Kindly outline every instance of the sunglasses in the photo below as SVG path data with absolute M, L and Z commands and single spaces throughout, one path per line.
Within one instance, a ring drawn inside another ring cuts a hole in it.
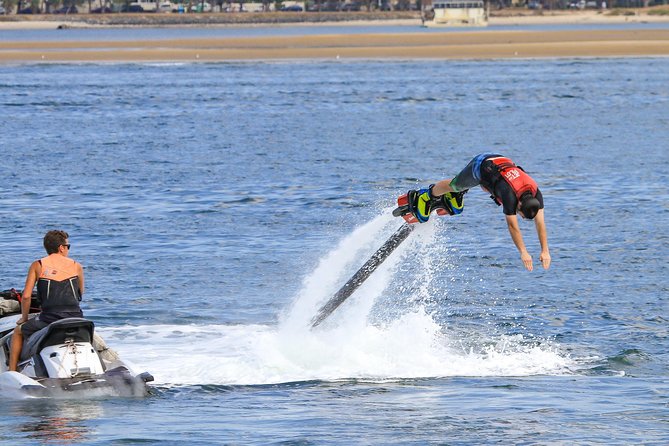
M 65 246 L 69 251 L 71 244 L 64 244 L 60 246 Z

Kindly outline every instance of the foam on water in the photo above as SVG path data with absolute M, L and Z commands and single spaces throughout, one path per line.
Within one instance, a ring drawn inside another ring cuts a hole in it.
M 431 223 L 419 226 L 405 243 L 397 249 L 357 291 L 314 331 L 309 328 L 311 319 L 317 311 L 398 226 L 398 222 L 385 211 L 383 215 L 356 229 L 322 260 L 315 270 L 305 278 L 301 290 L 276 326 L 254 325 L 167 325 L 129 326 L 102 329 L 101 334 L 124 357 L 153 373 L 159 385 L 196 385 L 201 384 L 246 385 L 318 380 L 360 379 L 377 380 L 456 376 L 520 376 L 568 373 L 574 362 L 555 343 L 527 343 L 521 335 L 501 336 L 491 344 L 489 339 L 477 349 L 462 350 L 421 306 L 430 289 L 418 285 L 412 295 L 404 296 L 410 302 L 405 311 L 393 320 L 371 322 L 374 304 L 391 282 L 400 261 L 409 253 L 421 252 L 418 261 L 428 276 L 439 250 L 428 249 L 435 239 L 435 225 Z

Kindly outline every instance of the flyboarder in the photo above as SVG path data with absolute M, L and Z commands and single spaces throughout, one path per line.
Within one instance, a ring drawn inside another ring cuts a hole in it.
M 463 208 L 463 194 L 473 187 L 480 185 L 498 205 L 502 206 L 509 232 L 523 263 L 527 270 L 532 271 L 533 267 L 532 257 L 528 252 L 525 246 L 516 215 L 520 214 L 523 218 L 534 221 L 541 248 L 540 260 L 544 269 L 548 269 L 551 263 L 544 217 L 543 197 L 535 181 L 520 167 L 513 163 L 510 159 L 498 154 L 485 153 L 475 156 L 458 175 L 451 179 L 445 179 L 417 191 L 411 191 L 407 194 L 409 210 L 420 223 L 427 222 L 435 203 L 448 202 L 450 208 L 457 214 L 461 213 Z
M 532 258 L 525 247 L 516 215 L 520 214 L 523 218 L 534 220 L 541 247 L 540 260 L 545 270 L 549 268 L 551 260 L 548 247 L 543 208 L 543 197 L 535 181 L 510 159 L 497 154 L 480 154 L 473 158 L 469 164 L 453 179 L 440 181 L 420 190 L 411 190 L 397 199 L 398 206 L 393 212 L 393 216 L 403 218 L 405 222 L 367 262 L 337 292 L 332 298 L 322 306 L 312 320 L 312 328 L 316 327 L 341 305 L 411 233 L 416 223 L 427 222 L 432 211 L 436 211 L 437 215 L 456 215 L 463 212 L 463 195 L 471 188 L 478 185 L 491 194 L 491 198 L 503 208 L 508 228 L 513 241 L 520 253 L 523 264 L 531 272 L 533 268 Z

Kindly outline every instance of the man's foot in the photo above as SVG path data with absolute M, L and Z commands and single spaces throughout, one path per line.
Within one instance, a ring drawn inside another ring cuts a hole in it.
M 420 223 L 428 222 L 432 208 L 431 204 L 432 198 L 428 188 L 418 190 L 410 190 L 407 194 L 408 200 L 409 212 L 413 214 Z
M 449 192 L 443 195 L 443 199 L 444 203 L 448 206 L 454 215 L 462 213 L 464 206 L 464 192 Z

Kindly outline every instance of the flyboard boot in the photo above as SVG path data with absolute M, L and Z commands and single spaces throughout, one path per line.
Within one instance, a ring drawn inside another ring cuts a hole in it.
M 427 188 L 418 190 L 410 190 L 405 194 L 398 197 L 397 201 L 398 207 L 393 212 L 393 216 L 398 217 L 402 217 L 408 224 L 421 223 L 428 221 L 430 213 L 435 210 L 438 216 L 452 215 L 457 215 L 463 212 L 464 204 L 464 195 L 467 191 L 461 192 L 450 192 L 437 197 L 432 194 L 433 184 Z

